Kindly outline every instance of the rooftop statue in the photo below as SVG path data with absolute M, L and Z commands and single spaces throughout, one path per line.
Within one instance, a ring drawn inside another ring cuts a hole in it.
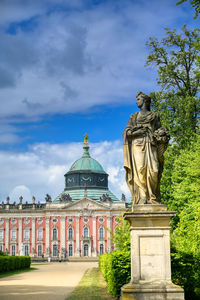
M 147 95 L 139 91 L 136 96 L 137 100 L 137 105 L 140 111 L 132 114 L 129 119 L 128 123 L 123 133 L 123 142 L 124 164 L 126 175 L 126 182 L 131 192 L 133 204 L 158 204 L 160 201 L 160 180 L 162 175 L 164 158 L 163 155 L 167 147 L 170 137 L 166 129 L 162 128 L 161 125 L 159 115 L 155 112 L 150 110 L 151 98 Z

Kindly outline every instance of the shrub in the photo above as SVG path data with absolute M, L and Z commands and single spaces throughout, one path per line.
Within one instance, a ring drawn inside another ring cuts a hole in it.
M 4 252 L 0 250 L 0 256 L 6 256 L 8 255 Z
M 10 271 L 22 269 L 29 268 L 31 263 L 31 261 L 30 257 L 20 256 L 0 256 L 0 273 L 2 273 Z
M 99 266 L 104 278 L 107 282 L 108 286 L 108 291 L 114 296 L 118 296 L 120 295 L 121 287 L 125 284 L 129 282 L 131 277 L 130 260 L 130 251 L 121 251 L 117 250 L 109 254 L 104 254 L 100 256 L 99 261 Z
M 184 288 L 185 294 L 185 299 L 188 300 L 192 299 L 195 300 L 200 300 L 200 284 L 199 286 L 200 280 L 200 257 L 198 256 L 193 256 L 192 254 L 188 254 L 181 252 L 177 252 L 173 247 L 172 249 L 171 258 L 172 276 L 172 280 L 175 284 L 179 285 Z

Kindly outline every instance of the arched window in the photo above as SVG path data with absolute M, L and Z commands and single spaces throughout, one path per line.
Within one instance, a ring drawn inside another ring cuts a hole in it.
M 57 228 L 53 228 L 53 240 L 57 240 Z
M 12 245 L 11 250 L 11 255 L 14 256 L 16 255 L 16 246 L 14 245 Z
M 38 256 L 42 256 L 42 245 L 38 245 Z
M 104 253 L 104 245 L 102 244 L 100 244 L 100 255 Z
M 101 227 L 99 229 L 99 239 L 102 239 L 100 240 L 104 239 L 104 229 L 105 228 Z
M 84 227 L 84 234 L 83 232 L 84 237 L 88 237 L 89 235 L 89 231 L 88 227 Z
M 29 229 L 25 229 L 24 234 L 24 238 L 25 240 L 29 240 Z
M 71 240 L 73 239 L 73 231 L 72 227 L 69 227 L 68 232 L 68 239 Z
M 43 238 L 43 229 L 44 228 L 40 227 L 38 229 L 38 240 L 40 240 L 40 242 Z
M 73 256 L 73 248 L 72 244 L 69 244 L 69 256 Z
M 16 240 L 16 230 L 14 229 L 15 230 L 11 230 L 11 240 Z
M 29 256 L 29 246 L 27 245 L 25 245 L 25 256 Z
M 2 241 L 4 238 L 4 234 L 3 230 L 0 230 L 0 240 Z
M 84 244 L 84 256 L 88 256 L 88 244 Z
M 57 257 L 58 251 L 58 247 L 55 243 L 53 246 L 53 257 Z

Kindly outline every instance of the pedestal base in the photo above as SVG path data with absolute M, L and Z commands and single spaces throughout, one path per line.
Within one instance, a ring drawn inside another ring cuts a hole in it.
M 171 217 L 175 216 L 175 212 L 171 212 L 167 211 L 167 206 L 160 204 L 158 205 L 133 205 L 133 212 L 128 212 L 124 214 L 124 218 L 130 222 L 131 240 L 131 282 L 128 284 L 123 286 L 121 290 L 121 300 L 184 300 L 184 292 L 182 288 L 173 284 L 171 280 L 170 243 L 170 221 Z
M 130 283 L 128 284 L 123 286 L 121 290 L 121 300 L 184 300 L 184 293 L 183 289 L 169 281 L 152 281 L 154 282 L 148 281 L 149 282 L 143 281 L 138 281 L 140 282 Z

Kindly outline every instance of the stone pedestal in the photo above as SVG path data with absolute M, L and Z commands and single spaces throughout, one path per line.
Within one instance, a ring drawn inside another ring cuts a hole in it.
M 131 225 L 130 229 L 131 233 L 131 280 L 129 284 L 123 286 L 121 290 L 121 300 L 177 300 L 175 299 L 184 300 L 184 293 L 183 289 L 175 285 L 171 281 L 171 272 L 170 249 L 170 224 L 169 224 L 171 217 L 175 216 L 175 212 L 171 212 L 167 211 L 167 207 L 164 205 L 152 205 L 149 204 L 145 205 L 137 205 L 133 206 L 133 211 L 124 214 L 124 218 L 129 221 Z

